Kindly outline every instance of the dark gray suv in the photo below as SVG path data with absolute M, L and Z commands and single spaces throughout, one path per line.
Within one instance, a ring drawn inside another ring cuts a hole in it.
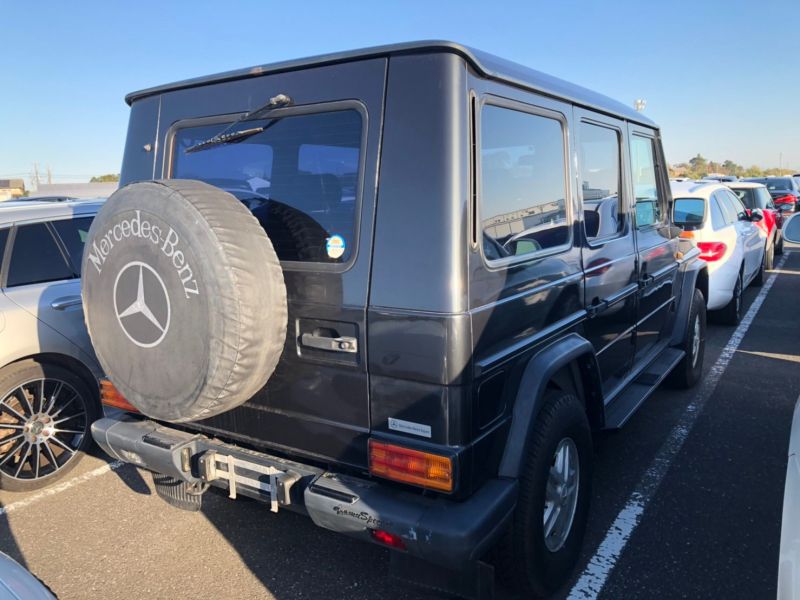
M 668 221 L 670 193 L 658 127 L 638 112 L 593 92 L 455 43 L 423 42 L 363 50 L 257 67 L 148 89 L 128 96 L 131 114 L 120 184 L 92 225 L 84 256 L 83 299 L 94 348 L 114 387 L 103 386 L 108 401 L 129 411 L 94 423 L 93 436 L 111 456 L 153 470 L 159 494 L 177 506 L 196 509 L 209 484 L 307 515 L 322 527 L 393 548 L 394 573 L 473 597 L 487 590 L 493 566 L 526 594 L 547 594 L 566 580 L 579 554 L 589 506 L 594 432 L 620 427 L 663 380 L 690 387 L 702 371 L 708 274 L 696 251 Z

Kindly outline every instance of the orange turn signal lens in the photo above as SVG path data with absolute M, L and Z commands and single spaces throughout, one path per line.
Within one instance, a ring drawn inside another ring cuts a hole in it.
M 693 231 L 682 231 L 679 235 L 680 238 L 688 239 L 692 239 L 696 236 L 695 235 Z
M 126 411 L 139 413 L 140 411 L 128 402 L 124 397 L 110 381 L 106 379 L 101 379 L 100 381 L 101 401 L 103 405 L 121 409 Z
M 422 486 L 427 488 L 450 492 L 453 488 L 453 467 L 451 458 L 381 442 L 371 439 L 369 445 L 370 474 L 401 482 Z

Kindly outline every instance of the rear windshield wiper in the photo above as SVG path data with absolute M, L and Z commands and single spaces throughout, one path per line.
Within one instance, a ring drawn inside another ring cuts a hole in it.
M 269 99 L 268 103 L 244 115 L 232 123 L 221 132 L 206 140 L 192 146 L 186 149 L 185 153 L 191 153 L 207 149 L 214 146 L 231 143 L 238 142 L 257 134 L 267 130 L 279 121 L 279 118 L 275 118 L 265 125 L 258 127 L 235 131 L 230 132 L 235 126 L 243 122 L 261 118 L 272 110 L 290 105 L 292 102 L 291 98 L 283 94 L 279 94 Z

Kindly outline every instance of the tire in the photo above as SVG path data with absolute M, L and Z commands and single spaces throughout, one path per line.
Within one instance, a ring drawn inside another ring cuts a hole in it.
M 592 435 L 583 405 L 575 395 L 557 390 L 546 391 L 543 406 L 530 433 L 526 458 L 519 482 L 520 491 L 512 522 L 498 546 L 495 559 L 501 579 L 519 591 L 525 598 L 545 596 L 557 589 L 567 580 L 577 561 L 585 531 L 591 494 L 591 480 L 593 457 Z M 556 536 L 558 528 L 553 529 L 549 538 L 545 539 L 544 519 L 546 506 L 546 492 L 557 451 L 566 445 L 577 458 L 576 479 L 576 492 L 571 522 L 564 536 Z
M 10 364 L 0 371 L 0 442 L 5 438 L 22 437 L 0 444 L 0 489 L 17 492 L 36 490 L 58 481 L 74 468 L 92 442 L 89 428 L 100 412 L 97 393 L 92 391 L 83 379 L 61 366 L 30 360 Z M 41 393 L 40 382 L 44 385 L 44 394 Z M 58 431 L 53 431 L 53 422 L 57 427 Z
M 734 287 L 733 296 L 730 302 L 724 307 L 717 312 L 719 320 L 722 324 L 733 325 L 738 325 L 741 320 L 742 299 L 743 287 L 743 277 L 741 269 Z
M 776 235 L 776 239 L 775 250 L 774 254 L 778 256 L 782 256 L 784 251 L 783 244 L 783 237 L 779 230 Z
M 287 327 L 286 290 L 280 264 L 267 234 L 247 208 L 231 194 L 202 182 L 190 180 L 165 180 L 130 184 L 113 193 L 90 227 L 83 260 L 82 294 L 88 330 L 101 366 L 126 399 L 148 417 L 171 422 L 188 422 L 213 416 L 243 404 L 264 386 L 276 367 L 285 343 Z
M 772 268 L 767 266 L 769 258 L 769 252 L 773 251 L 771 249 L 768 251 L 765 246 L 764 254 L 759 269 L 754 277 L 751 282 L 754 287 L 759 287 L 763 286 L 764 281 L 765 271 L 768 268 Z
M 685 389 L 693 387 L 701 377 L 704 357 L 706 326 L 706 308 L 704 296 L 700 290 L 695 288 L 693 293 L 688 316 L 686 332 L 680 348 L 686 352 L 684 357 L 668 376 L 667 382 L 671 387 Z

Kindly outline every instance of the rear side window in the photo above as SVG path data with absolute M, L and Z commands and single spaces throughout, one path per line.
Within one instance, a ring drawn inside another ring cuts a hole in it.
M 69 256 L 73 272 L 76 277 L 80 277 L 81 273 L 81 266 L 84 246 L 93 217 L 80 218 L 54 221 L 52 225 L 66 248 Z
M 591 241 L 615 237 L 625 229 L 625 211 L 621 208 L 620 197 L 620 145 L 618 132 L 612 129 L 582 122 L 580 126 L 579 139 L 579 146 L 581 169 L 581 183 L 584 217 L 584 225 L 587 238 Z
M 553 118 L 487 104 L 482 110 L 481 127 L 480 172 L 481 176 L 480 207 L 484 253 L 488 261 L 531 254 L 564 246 L 570 242 L 570 233 L 567 225 L 565 159 L 564 135 L 561 122 Z
M 649 138 L 634 135 L 631 139 L 631 155 L 632 171 L 636 204 L 636 224 L 638 228 L 653 226 L 662 222 L 661 198 L 659 192 L 657 182 L 654 141 Z
M 289 116 L 276 119 L 264 119 L 239 123 L 229 133 L 263 126 L 263 131 L 235 143 L 217 145 L 195 152 L 186 152 L 193 146 L 209 139 L 227 129 L 231 123 L 221 123 L 180 128 L 174 133 L 171 177 L 199 179 L 231 193 L 248 207 L 267 232 L 281 261 L 344 263 L 353 255 L 357 228 L 357 202 L 362 146 L 362 116 L 355 108 L 336 111 Z
M 65 259 L 55 240 L 45 224 L 38 224 L 21 226 L 17 228 L 9 263 L 7 279 L 7 287 L 11 287 L 69 279 L 73 277 L 72 270 Z
M 712 226 L 714 230 L 719 230 L 723 228 L 727 225 L 724 214 L 715 196 L 712 196 L 710 202 L 711 212 Z
M 723 214 L 725 225 L 730 225 L 738 221 L 738 212 L 735 206 L 729 197 L 721 191 L 714 193 L 715 198 L 716 197 Z
M 756 192 L 757 191 L 759 199 L 759 208 L 765 208 L 774 209 L 775 207 L 773 200 L 771 196 L 768 191 L 764 188 L 757 188 Z
M 674 200 L 673 219 L 674 223 L 681 226 L 700 226 L 704 222 L 706 202 L 701 198 L 678 198 Z

